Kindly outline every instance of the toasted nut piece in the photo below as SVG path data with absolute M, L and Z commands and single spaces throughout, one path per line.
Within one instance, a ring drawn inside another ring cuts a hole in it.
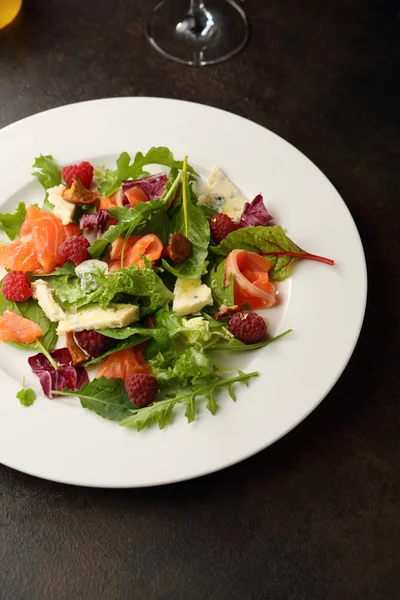
M 78 205 L 86 205 L 95 203 L 99 198 L 99 193 L 85 188 L 78 177 L 74 175 L 73 182 L 71 187 L 64 190 L 62 194 L 63 199 L 73 204 Z
M 73 331 L 67 331 L 66 334 L 66 341 L 67 347 L 71 355 L 73 364 L 75 366 L 81 365 L 85 362 L 90 359 L 90 356 L 85 353 L 78 345 L 75 340 Z
M 236 313 L 240 308 L 238 305 L 233 305 L 229 307 L 225 306 L 226 305 L 221 305 L 220 309 L 214 316 L 215 320 L 220 320 L 226 317 L 229 317 Z
M 181 263 L 185 261 L 189 256 L 191 252 L 191 244 L 189 240 L 181 233 L 178 232 L 171 235 L 169 242 L 169 244 L 166 248 L 167 254 L 172 261 L 177 263 Z

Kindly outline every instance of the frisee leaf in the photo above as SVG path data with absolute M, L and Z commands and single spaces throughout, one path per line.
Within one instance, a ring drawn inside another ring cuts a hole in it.
M 271 281 L 280 281 L 285 279 L 290 276 L 293 265 L 300 259 L 307 259 L 322 262 L 333 266 L 335 262 L 330 259 L 310 254 L 305 251 L 295 244 L 291 239 L 287 237 L 281 226 L 248 226 L 250 227 L 241 228 L 231 233 L 216 247 L 210 247 L 210 252 L 219 255 L 227 256 L 231 250 L 240 249 L 255 252 L 264 256 L 272 263 L 272 267 L 269 273 Z
M 186 407 L 185 415 L 190 423 L 196 418 L 196 400 L 204 397 L 207 401 L 206 407 L 212 414 L 216 414 L 218 407 L 215 395 L 216 391 L 225 387 L 229 390 L 235 382 L 241 382 L 247 384 L 249 379 L 258 375 L 258 372 L 253 372 L 246 374 L 240 371 L 238 376 L 227 379 L 219 378 L 206 385 L 193 386 L 189 391 L 182 392 L 178 392 L 173 396 L 154 403 L 145 408 L 131 410 L 132 415 L 119 422 L 123 426 L 133 428 L 139 431 L 143 429 L 157 424 L 161 430 L 168 424 L 172 423 L 173 415 L 173 410 L 176 404 L 184 404 Z
M 16 210 L 12 213 L 0 213 L 0 230 L 4 231 L 10 240 L 14 240 L 19 234 L 22 224 L 25 220 L 26 208 L 24 202 L 20 202 Z

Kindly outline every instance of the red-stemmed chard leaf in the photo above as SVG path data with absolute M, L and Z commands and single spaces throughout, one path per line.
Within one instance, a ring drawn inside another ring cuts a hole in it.
M 266 257 L 272 264 L 269 274 L 272 281 L 280 281 L 285 279 L 290 276 L 292 267 L 298 260 L 305 259 L 321 262 L 330 265 L 335 265 L 334 261 L 328 258 L 323 257 L 308 253 L 294 243 L 291 239 L 287 237 L 281 226 L 249 226 L 237 230 L 231 233 L 217 246 L 209 249 L 215 254 L 227 256 L 232 249 L 242 249 L 258 253 Z

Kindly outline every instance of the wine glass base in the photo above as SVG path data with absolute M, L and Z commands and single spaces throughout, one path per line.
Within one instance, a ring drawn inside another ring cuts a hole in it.
M 243 49 L 248 39 L 249 33 L 249 25 L 244 11 L 232 0 L 206 0 L 200 11 L 195 12 L 189 9 L 189 0 L 163 0 L 152 10 L 147 23 L 147 37 L 154 48 L 164 56 L 179 63 L 195 66 L 204 66 L 218 63 L 228 59 Z

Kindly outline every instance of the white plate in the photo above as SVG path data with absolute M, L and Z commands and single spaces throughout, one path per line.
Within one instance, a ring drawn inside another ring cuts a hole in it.
M 3 344 L 0 350 L 2 394 L 0 405 L 0 461 L 15 469 L 44 478 L 72 484 L 107 487 L 129 487 L 162 484 L 192 478 L 227 467 L 267 447 L 294 427 L 314 409 L 334 385 L 350 358 L 360 331 L 366 303 L 366 266 L 360 238 L 348 209 L 330 182 L 304 155 L 270 131 L 235 115 L 205 106 L 173 100 L 149 98 L 122 98 L 86 102 L 54 109 L 23 120 L 0 131 L 0 211 L 10 210 L 20 200 L 30 203 L 43 200 L 43 190 L 30 174 L 33 158 L 40 153 L 53 154 L 61 165 L 87 160 L 97 165 L 112 163 L 121 151 L 145 151 L 153 145 L 167 145 L 178 158 L 188 154 L 192 164 L 204 174 L 218 163 L 250 199 L 262 191 L 268 209 L 296 243 L 309 252 L 333 258 L 335 267 L 305 260 L 295 266 L 293 277 L 281 287 L 283 301 L 279 308 L 268 311 L 274 334 L 291 327 L 295 332 L 275 345 L 231 359 L 245 371 L 260 370 L 260 376 L 251 380 L 249 388 L 237 383 L 237 403 L 221 393 L 219 413 L 215 417 L 201 409 L 198 419 L 189 426 L 178 407 L 175 423 L 162 431 L 157 428 L 139 433 L 123 428 L 81 408 L 75 399 L 49 400 L 41 395 L 32 408 L 21 407 L 15 396 L 24 374 L 29 385 L 40 394 L 40 388 L 26 361 L 28 354 Z

